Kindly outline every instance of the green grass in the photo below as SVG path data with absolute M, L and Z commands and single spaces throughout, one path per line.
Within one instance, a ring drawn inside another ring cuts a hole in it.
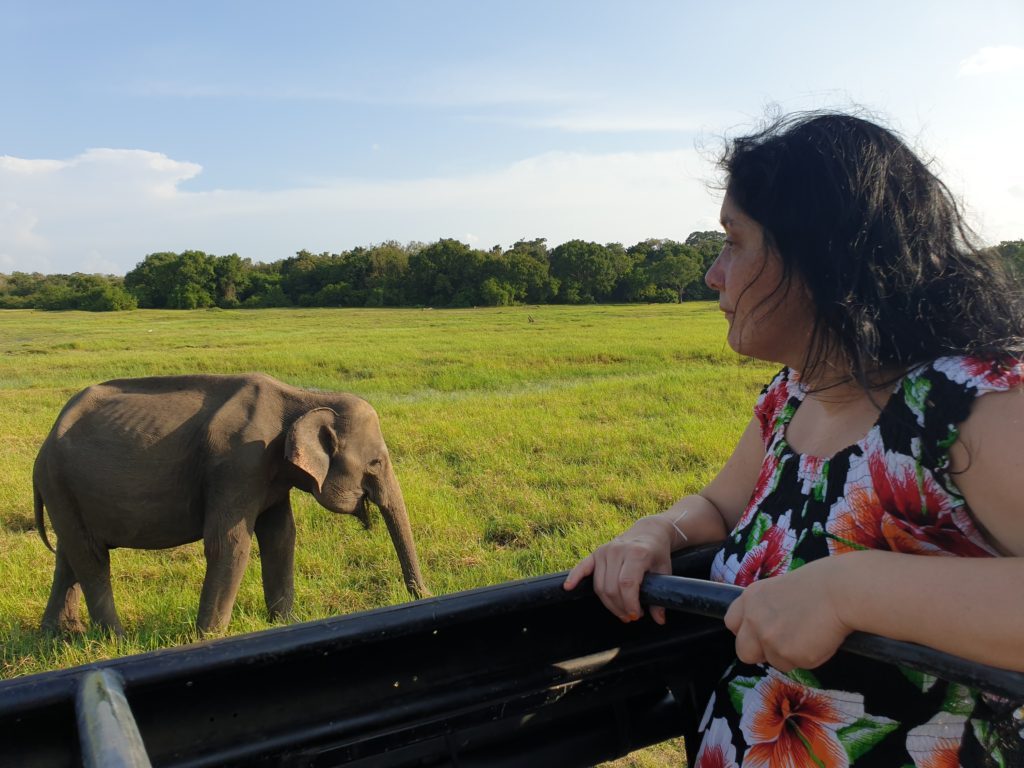
M 298 310 L 89 313 L 0 312 L 0 430 L 5 447 L 0 464 L 0 677 L 22 675 L 196 640 L 192 629 L 204 567 L 200 544 L 159 552 L 113 551 L 114 595 L 128 635 L 119 641 L 90 630 L 84 637 L 47 639 L 38 630 L 52 575 L 53 556 L 41 543 L 32 524 L 31 466 L 37 451 L 65 400 L 88 384 L 119 377 L 178 373 L 263 371 L 295 385 L 354 392 L 376 406 L 404 491 L 425 576 L 435 595 L 561 570 L 640 516 L 658 512 L 677 498 L 702 486 L 722 463 L 748 419 L 753 400 L 773 367 L 738 357 L 725 346 L 725 323 L 713 303 L 679 305 L 511 308 L 460 310 Z M 295 620 L 309 620 L 405 601 L 398 564 L 383 524 L 365 532 L 354 519 L 332 515 L 303 493 L 293 492 L 298 529 Z M 267 628 L 256 546 L 228 630 L 232 634 Z

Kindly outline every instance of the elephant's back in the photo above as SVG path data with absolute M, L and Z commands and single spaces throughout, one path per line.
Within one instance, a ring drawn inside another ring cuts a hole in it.
M 202 529 L 201 486 L 204 436 L 210 410 L 217 408 L 208 395 L 194 388 L 149 388 L 109 383 L 91 386 L 72 398 L 61 412 L 37 459 L 36 480 L 51 507 L 57 493 L 73 500 L 79 510 L 102 510 L 103 523 L 98 538 L 113 547 L 129 541 L 136 547 L 163 547 L 198 539 Z
M 151 486 L 182 482 L 194 483 L 204 450 L 206 425 L 218 406 L 217 399 L 194 387 L 150 389 L 136 386 L 123 387 L 114 382 L 92 386 L 79 393 L 65 406 L 43 448 L 49 466 L 64 477 L 94 486 L 102 478 L 121 478 Z
M 106 448 L 116 448 L 120 443 L 129 446 L 132 451 L 143 450 L 170 441 L 189 439 L 200 432 L 220 406 L 245 384 L 243 377 L 180 376 L 115 380 L 90 386 L 77 394 L 66 404 L 53 428 L 52 437 L 56 440 L 102 444 Z
M 104 385 L 96 385 L 85 390 L 69 402 L 58 418 L 50 435 L 53 445 L 61 453 L 69 452 L 100 451 L 108 455 L 126 458 L 143 456 L 150 451 L 164 452 L 171 444 L 188 439 L 204 409 L 203 397 L 194 392 L 167 393 L 159 396 L 147 393 L 115 391 Z

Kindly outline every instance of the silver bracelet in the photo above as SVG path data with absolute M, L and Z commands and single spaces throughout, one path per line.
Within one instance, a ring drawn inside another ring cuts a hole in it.
M 684 509 L 678 517 L 670 523 L 675 530 L 681 536 L 683 541 L 689 541 L 687 536 L 678 525 L 678 522 L 683 519 L 688 515 L 688 510 Z

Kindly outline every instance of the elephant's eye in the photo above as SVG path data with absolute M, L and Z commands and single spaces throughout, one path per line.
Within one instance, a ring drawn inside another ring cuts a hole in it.
M 383 461 L 379 458 L 375 458 L 369 462 L 369 466 L 375 469 L 381 468 Z

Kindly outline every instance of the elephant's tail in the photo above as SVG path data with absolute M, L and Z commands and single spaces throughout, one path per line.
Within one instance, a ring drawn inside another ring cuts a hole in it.
M 55 550 L 48 540 L 45 526 L 44 507 L 42 496 L 38 488 L 34 486 L 34 502 L 35 522 L 36 528 L 42 541 L 50 551 L 55 553 Z

